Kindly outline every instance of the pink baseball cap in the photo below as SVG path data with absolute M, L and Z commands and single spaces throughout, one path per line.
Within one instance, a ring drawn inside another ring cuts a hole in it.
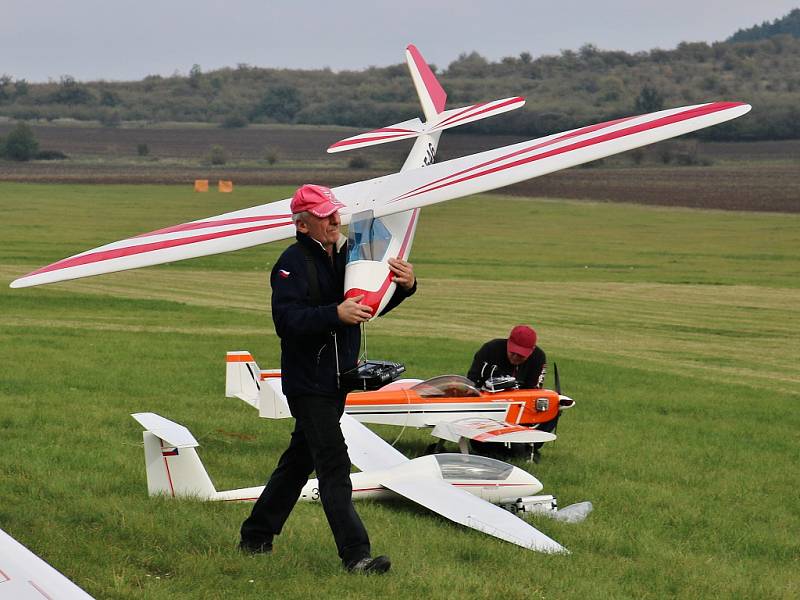
M 507 342 L 507 348 L 508 352 L 518 354 L 526 358 L 530 356 L 536 347 L 537 335 L 534 329 L 524 325 L 517 325 L 512 329 Z
M 290 206 L 292 214 L 295 214 L 307 211 L 316 216 L 322 218 L 330 216 L 335 212 L 345 207 L 334 195 L 331 189 L 326 187 L 312 184 L 306 184 L 297 189 L 292 199 Z

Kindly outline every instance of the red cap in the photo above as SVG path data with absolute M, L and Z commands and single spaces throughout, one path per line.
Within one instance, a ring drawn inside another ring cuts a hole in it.
M 517 325 L 512 330 L 508 338 L 507 347 L 508 352 L 518 354 L 526 358 L 530 356 L 535 348 L 537 339 L 537 333 L 531 328 L 524 325 Z
M 290 207 L 292 214 L 295 214 L 307 211 L 316 216 L 322 218 L 329 216 L 338 210 L 345 207 L 334 195 L 331 189 L 323 186 L 310 184 L 306 184 L 297 189 L 292 199 Z

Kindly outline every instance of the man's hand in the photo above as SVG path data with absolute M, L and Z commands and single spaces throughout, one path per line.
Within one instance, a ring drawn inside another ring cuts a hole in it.
M 365 298 L 363 294 L 345 300 L 337 306 L 337 312 L 339 320 L 346 324 L 351 325 L 368 321 L 372 315 L 372 308 L 359 302 Z
M 394 275 L 393 280 L 396 284 L 407 290 L 412 288 L 416 280 L 413 270 L 413 265 L 405 260 L 398 258 L 389 258 L 388 263 L 390 269 Z

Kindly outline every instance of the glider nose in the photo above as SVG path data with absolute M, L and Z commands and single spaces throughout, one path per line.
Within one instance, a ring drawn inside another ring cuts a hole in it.
M 383 299 L 383 294 L 380 290 L 376 292 L 355 288 L 351 288 L 345 292 L 345 299 L 353 298 L 364 295 L 363 296 L 359 303 L 370 307 L 372 310 L 373 319 L 378 314 L 382 299 Z

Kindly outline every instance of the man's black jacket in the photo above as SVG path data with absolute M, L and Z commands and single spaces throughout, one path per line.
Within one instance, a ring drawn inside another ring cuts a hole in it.
M 331 258 L 320 243 L 298 231 L 297 242 L 282 253 L 271 272 L 272 314 L 276 332 L 281 340 L 282 390 L 287 397 L 305 395 L 340 396 L 337 374 L 336 348 L 338 347 L 338 364 L 340 373 L 354 367 L 358 359 L 361 334 L 359 325 L 346 325 L 338 319 L 337 307 L 344 299 L 344 277 L 347 254 L 346 240 L 342 235 Z M 305 252 L 298 244 L 302 244 L 311 251 L 319 284 L 320 305 L 314 306 L 311 298 Z M 382 314 L 386 313 L 416 291 L 416 284 L 408 292 L 399 285 Z
M 521 389 L 530 389 L 541 387 L 546 365 L 546 355 L 540 347 L 536 346 L 532 354 L 521 364 L 517 366 L 510 364 L 507 353 L 507 339 L 502 338 L 492 340 L 483 345 L 475 355 L 467 376 L 477 387 L 481 387 L 487 378 L 505 375 L 515 376 Z

